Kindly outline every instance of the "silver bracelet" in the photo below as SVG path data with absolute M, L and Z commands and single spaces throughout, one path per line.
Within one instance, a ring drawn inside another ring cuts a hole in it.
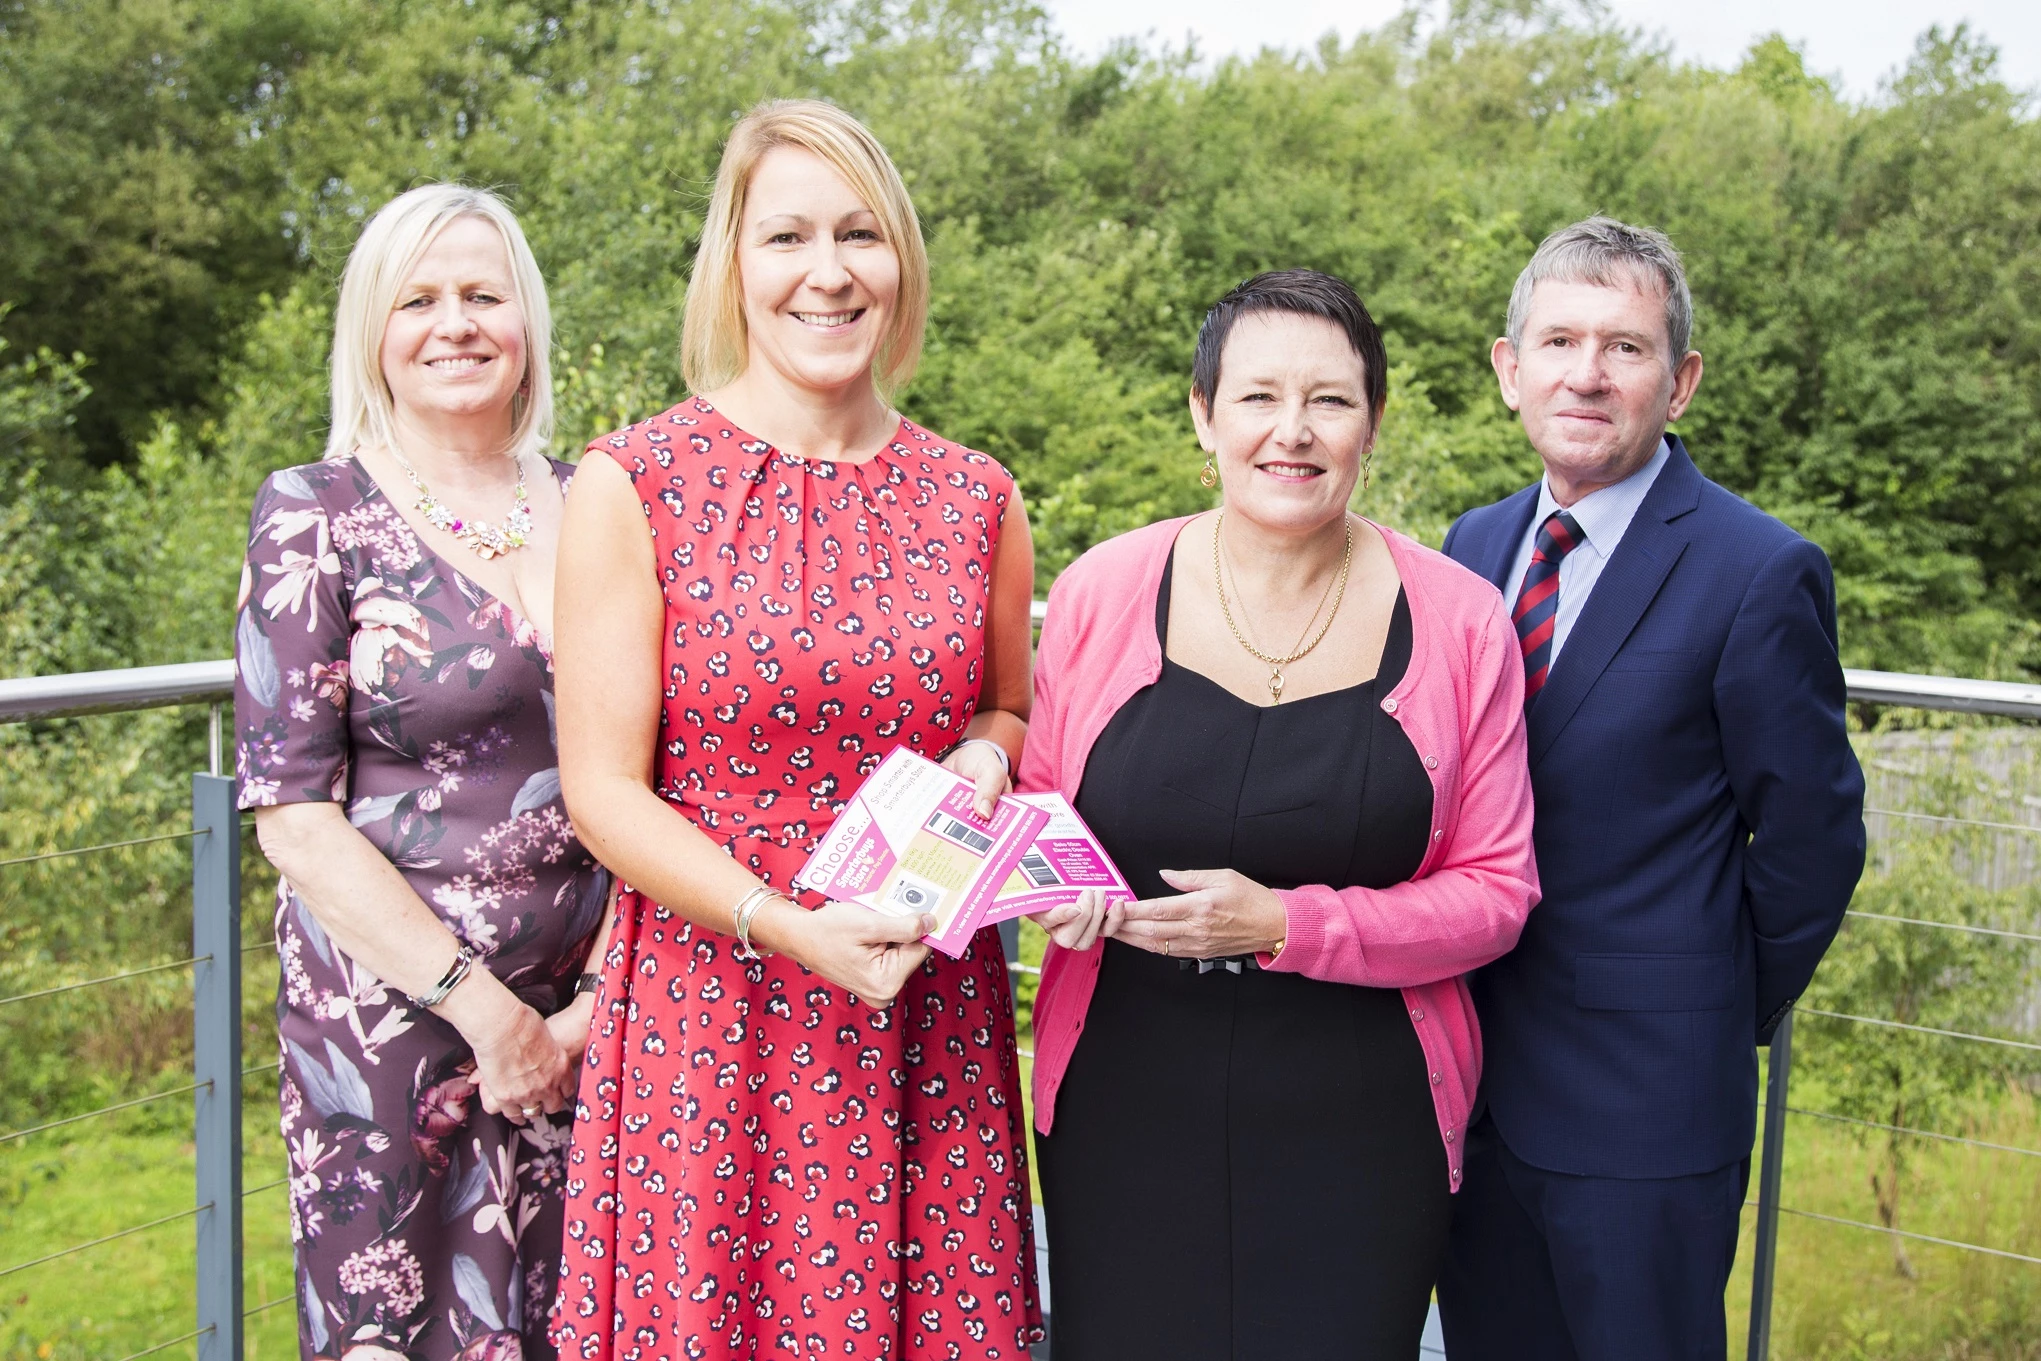
M 956 743 L 952 750 L 952 754 L 964 746 L 976 743 L 986 745 L 993 749 L 1005 773 L 1011 778 L 1011 759 L 1002 745 L 991 739 L 983 738 L 967 738 Z
M 739 949 L 733 954 L 741 961 L 757 960 L 769 956 L 771 951 L 760 951 L 751 944 L 749 934 L 753 919 L 766 902 L 775 898 L 790 902 L 782 893 L 768 886 L 760 885 L 747 892 L 733 908 L 733 932 L 737 938 Z
M 429 1010 L 443 1003 L 458 984 L 468 976 L 476 961 L 476 956 L 465 944 L 457 948 L 456 958 L 432 989 L 425 993 L 413 996 L 414 1003 L 421 1009 Z

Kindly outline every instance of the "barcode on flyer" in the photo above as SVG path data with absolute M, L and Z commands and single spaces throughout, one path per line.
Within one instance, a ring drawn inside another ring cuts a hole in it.
M 977 831 L 958 820 L 939 811 L 932 815 L 927 824 L 930 830 L 965 847 L 980 856 L 988 854 L 995 844 L 993 838 Z
M 1022 856 L 1018 867 L 1035 888 L 1046 888 L 1060 885 L 1063 881 L 1055 872 L 1045 857 L 1032 849 Z

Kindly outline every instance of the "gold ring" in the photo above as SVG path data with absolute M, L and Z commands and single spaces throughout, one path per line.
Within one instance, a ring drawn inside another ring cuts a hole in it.
M 1172 942 L 1169 938 L 1165 938 L 1164 942 L 1164 950 L 1166 955 L 1173 956 Z

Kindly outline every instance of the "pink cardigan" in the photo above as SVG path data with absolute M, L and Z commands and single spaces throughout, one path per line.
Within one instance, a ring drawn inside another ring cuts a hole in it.
M 1383 531 L 1408 598 L 1413 628 L 1412 656 L 1404 678 L 1381 703 L 1407 733 L 1434 783 L 1432 843 L 1412 881 L 1381 890 L 1311 886 L 1279 893 L 1288 913 L 1287 943 L 1267 967 L 1336 982 L 1401 990 L 1427 1063 L 1453 1190 L 1460 1186 L 1465 1128 L 1482 1065 L 1478 1022 L 1462 975 L 1510 951 L 1538 894 L 1523 716 L 1523 667 L 1502 600 L 1489 582 L 1397 532 Z M 1036 664 L 1035 699 L 1019 779 L 1020 789 L 1077 795 L 1094 741 L 1128 698 L 1160 677 L 1162 657 L 1152 622 L 1163 569 L 1185 519 L 1140 528 L 1092 549 L 1062 574 L 1051 591 Z M 1034 1112 L 1040 1130 L 1052 1131 L 1056 1099 L 1097 981 L 1102 947 L 1075 953 L 1050 944 L 1035 1005 Z

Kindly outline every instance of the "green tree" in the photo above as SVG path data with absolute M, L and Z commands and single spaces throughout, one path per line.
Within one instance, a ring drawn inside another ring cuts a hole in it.
M 284 286 L 300 265 L 296 241 L 279 213 L 277 167 L 263 152 L 278 94 L 306 53 L 343 43 L 347 33 L 319 0 L 11 0 L 0 7 L 0 295 L 18 303 L 0 330 L 19 347 L 89 354 L 103 378 L 76 412 L 82 450 L 97 466 L 121 460 L 149 433 L 158 412 L 205 407 L 221 360 L 260 290 Z

